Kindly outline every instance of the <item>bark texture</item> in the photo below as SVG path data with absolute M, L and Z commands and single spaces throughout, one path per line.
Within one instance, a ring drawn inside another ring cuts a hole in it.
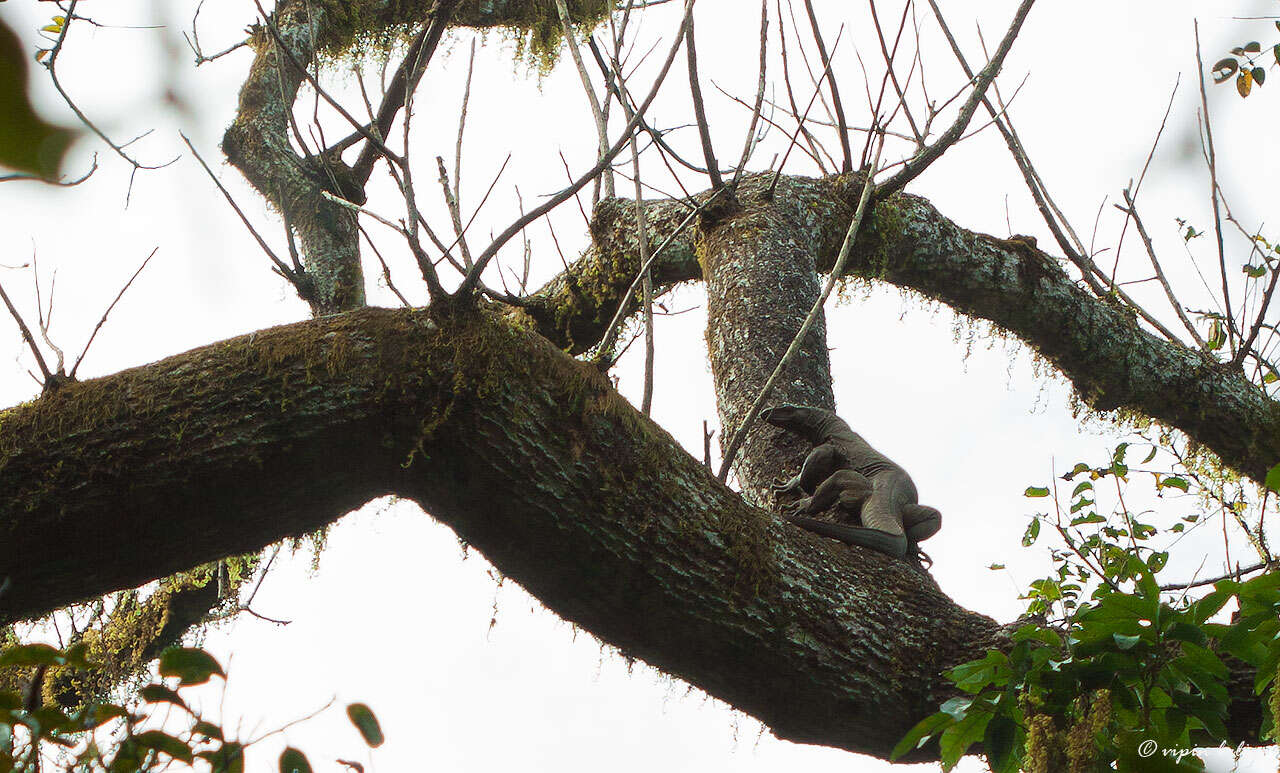
M 803 227 L 803 213 L 797 212 L 785 196 L 769 200 L 739 197 L 740 209 L 700 231 L 698 244 L 708 300 L 707 341 L 720 421 L 722 451 L 743 427 L 746 417 L 772 371 L 781 360 L 822 291 L 814 261 L 816 249 L 811 232 Z M 734 466 L 744 497 L 762 508 L 772 505 L 771 482 L 795 475 L 810 446 L 802 439 L 757 419 L 747 430 Z M 820 316 L 802 343 L 802 349 L 777 382 L 768 404 L 793 403 L 835 410 L 824 317 Z

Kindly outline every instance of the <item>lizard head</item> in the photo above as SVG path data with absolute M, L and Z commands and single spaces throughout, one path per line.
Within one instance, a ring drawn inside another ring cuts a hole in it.
M 770 424 L 785 429 L 797 429 L 803 421 L 805 415 L 813 409 L 802 406 L 798 406 L 791 404 L 783 404 L 763 410 L 760 415 L 761 419 Z
M 808 406 L 799 406 L 791 404 L 784 404 L 765 409 L 759 416 L 766 422 L 777 427 L 796 433 L 815 442 L 819 442 L 822 427 L 820 420 L 831 413 L 822 409 Z

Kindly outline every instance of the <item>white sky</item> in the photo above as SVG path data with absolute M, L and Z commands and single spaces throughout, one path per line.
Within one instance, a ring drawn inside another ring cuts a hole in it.
M 340 770 L 332 758 L 364 758 L 340 706 L 357 699 L 374 707 L 389 738 L 368 770 L 612 769 L 621 770 L 886 770 L 881 761 L 778 741 L 757 723 L 638 663 L 633 669 L 586 633 L 577 633 L 508 581 L 499 588 L 479 554 L 464 561 L 452 532 L 411 505 L 378 502 L 338 522 L 314 576 L 304 555 L 278 565 L 253 604 L 257 612 L 294 621 L 283 628 L 246 617 L 209 634 L 204 644 L 230 665 L 227 694 L 207 693 L 205 705 L 248 734 L 273 729 L 338 697 L 337 707 L 253 748 L 251 767 L 271 766 L 285 741 L 309 751 L 318 770 Z M 1035 505 L 1021 491 L 1082 459 L 1097 463 L 1120 435 L 1105 425 L 1073 416 L 1065 383 L 1034 366 L 1026 351 L 891 288 L 859 293 L 827 310 L 839 408 L 854 427 L 913 474 L 924 501 L 945 512 L 945 527 L 928 545 L 941 587 L 963 605 L 1007 621 L 1022 611 L 1017 592 L 1048 567 L 1042 550 L 1020 550 L 1019 538 Z M 74 359 L 106 303 L 154 246 L 161 251 L 101 332 L 80 375 L 102 375 L 254 329 L 303 319 L 307 313 L 188 155 L 164 170 L 138 173 L 127 208 L 128 167 L 98 144 L 86 139 L 74 151 L 67 172 L 77 176 L 96 150 L 102 169 L 84 186 L 60 191 L 22 182 L 0 186 L 0 264 L 22 264 L 36 251 L 45 283 L 58 270 L 52 337 Z M 1086 242 L 1104 196 L 1097 246 L 1114 246 L 1121 219 L 1110 205 L 1140 170 L 1178 73 L 1183 79 L 1164 139 L 1143 187 L 1140 207 L 1176 278 L 1199 299 L 1173 220 L 1182 216 L 1207 229 L 1206 180 L 1195 142 L 1196 93 L 1192 20 L 1199 9 L 1206 61 L 1243 41 L 1280 39 L 1271 23 L 1230 18 L 1275 12 L 1275 3 L 1198 4 L 1166 1 L 1154 15 L 1147 4 L 1094 2 L 1041 4 L 1033 10 L 999 82 L 1006 97 L 1028 76 L 1010 112 L 1045 181 Z M 100 21 L 118 25 L 169 24 L 169 30 L 73 28 L 59 71 L 82 108 L 115 139 L 157 130 L 132 148 L 146 162 L 165 162 L 182 151 L 176 131 L 185 130 L 280 252 L 284 245 L 276 220 L 216 150 L 250 57 L 243 51 L 195 70 L 177 32 L 190 29 L 192 2 L 82 3 Z M 492 33 L 479 48 L 464 150 L 463 208 L 471 213 L 508 152 L 512 163 L 471 230 L 473 250 L 514 216 L 514 183 L 527 203 L 564 186 L 559 151 L 580 171 L 594 155 L 594 134 L 570 59 L 542 81 L 513 74 L 510 46 Z M 1031 233 L 1050 241 L 997 134 L 989 130 L 954 149 L 911 187 L 964 227 L 996 234 Z M 1276 126 L 1279 81 L 1243 103 L 1228 86 L 1209 90 L 1224 187 L 1237 216 L 1251 228 L 1273 208 L 1278 159 L 1264 127 Z M 655 418 L 698 456 L 702 422 L 715 420 L 700 293 L 686 288 L 669 297 L 668 308 L 692 310 L 659 320 Z M 713 88 L 712 81 L 749 100 L 754 89 L 758 16 L 753 3 L 701 0 L 697 14 L 704 91 L 721 160 L 737 158 L 747 115 Z M 434 155 L 451 160 L 469 33 L 456 33 L 419 90 L 414 152 L 422 194 L 442 232 Z M 879 58 L 862 4 L 818 2 L 829 43 L 846 22 L 835 63 L 852 123 L 864 124 L 867 111 L 853 43 L 877 74 Z M 994 47 L 1017 3 L 952 1 L 942 4 L 973 65 L 981 62 L 974 22 Z M 0 405 L 35 396 L 31 359 L 12 324 L 0 342 Z M 255 18 L 252 1 L 225 0 L 204 10 L 199 31 L 206 50 L 223 49 Z M 934 98 L 960 86 L 959 72 L 930 20 L 921 15 L 925 71 Z M 417 302 L 426 296 L 403 246 L 369 223 L 405 292 Z M 0 12 L 33 49 L 52 4 L 10 2 Z M 1206 575 L 1219 569 L 1221 541 L 1204 531 L 1181 545 L 1174 564 L 1190 574 L 1207 552 Z M 651 114 L 660 126 L 686 122 L 687 100 L 681 63 Z M 556 234 L 570 259 L 586 244 L 582 217 L 571 203 L 555 214 Z M 535 286 L 560 266 L 544 224 L 533 226 Z M 34 310 L 29 271 L 8 270 L 0 278 L 25 310 Z M 670 33 L 674 7 L 648 13 L 640 33 L 647 42 Z M 624 394 L 639 400 L 639 346 L 618 368 Z M 38 101 L 54 119 L 72 122 L 40 73 L 35 76 Z M 396 218 L 401 211 L 385 180 L 372 189 L 370 207 Z M 1166 498 L 1158 524 L 1198 510 L 1194 501 Z M 646 180 L 673 189 L 655 157 L 646 161 Z M 1119 276 L 1142 258 L 1131 232 Z M 370 280 L 370 302 L 394 306 L 394 297 Z M 351 94 L 351 78 L 330 77 L 334 93 Z M 673 136 L 691 152 L 696 141 L 687 128 Z M 1275 769 L 1271 751 L 1246 770 Z M 787 171 L 812 173 L 797 151 Z M 182 108 L 157 107 L 167 89 Z M 776 147 L 758 153 L 752 168 L 765 166 Z M 330 121 L 329 139 L 346 132 Z

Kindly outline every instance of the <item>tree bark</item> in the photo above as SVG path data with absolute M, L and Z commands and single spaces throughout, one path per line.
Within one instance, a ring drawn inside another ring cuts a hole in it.
M 801 226 L 802 216 L 785 205 L 793 200 L 783 198 L 770 201 L 753 199 L 724 219 L 699 229 L 699 246 L 708 300 L 707 343 L 720 421 L 722 451 L 738 431 L 747 431 L 734 465 L 744 498 L 757 506 L 768 507 L 773 501 L 770 483 L 795 475 L 810 446 L 804 439 L 757 420 L 749 427 L 743 423 L 772 371 L 781 360 L 822 291 L 814 260 L 816 246 Z M 768 405 L 789 403 L 835 409 L 824 317 L 820 316 L 803 342 L 799 354 L 778 381 Z
M 0 414 L 0 586 L 0 622 L 35 616 L 57 607 L 316 529 L 374 497 L 392 492 L 416 500 L 557 612 L 609 642 L 759 717 L 781 737 L 884 756 L 909 727 L 951 693 L 941 671 L 1008 642 L 994 621 L 959 608 L 903 562 L 801 532 L 743 501 L 612 391 L 603 375 L 561 353 L 537 332 L 579 331 L 574 347 L 588 344 L 598 310 L 610 307 L 609 288 L 628 282 L 625 257 L 611 252 L 624 225 L 612 225 L 605 205 L 597 219 L 598 245 L 573 271 L 596 284 L 561 278 L 524 311 L 505 315 L 447 306 L 425 311 L 361 310 L 254 333 L 101 379 L 74 384 Z M 1276 410 L 1261 392 L 1219 369 L 1170 374 L 1167 360 L 1191 355 L 1142 331 L 1118 310 L 1089 298 L 1041 256 L 959 229 L 918 198 L 904 196 L 881 204 L 854 261 L 859 273 L 902 283 L 1008 325 L 1100 395 L 1166 411 L 1226 459 L 1248 473 L 1247 448 L 1275 446 L 1265 426 L 1229 439 L 1198 426 L 1196 409 L 1241 427 Z M 795 179 L 778 188 L 783 200 L 766 220 L 800 247 L 772 252 L 779 260 L 814 249 L 821 270 L 847 224 L 852 194 L 834 181 Z M 1237 740 L 1258 742 L 1259 713 L 1245 678 L 1232 711 Z M 679 281 L 694 251 L 691 240 L 667 253 L 658 282 Z M 714 268 L 746 243 L 710 230 L 703 245 Z M 1144 378 L 1176 379 L 1187 388 L 1156 401 Z M 649 207 L 650 224 L 670 222 L 677 203 Z M 555 297 L 577 303 L 557 318 Z M 1221 390 L 1213 402 L 1200 399 L 1202 386 Z M 738 193 L 751 209 L 752 179 Z

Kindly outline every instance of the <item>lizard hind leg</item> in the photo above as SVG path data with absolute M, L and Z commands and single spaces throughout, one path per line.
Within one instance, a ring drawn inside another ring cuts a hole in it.
M 914 544 L 931 537 L 940 530 L 941 522 L 941 514 L 936 508 L 915 504 L 908 504 L 903 507 L 903 525 L 908 537 Z

